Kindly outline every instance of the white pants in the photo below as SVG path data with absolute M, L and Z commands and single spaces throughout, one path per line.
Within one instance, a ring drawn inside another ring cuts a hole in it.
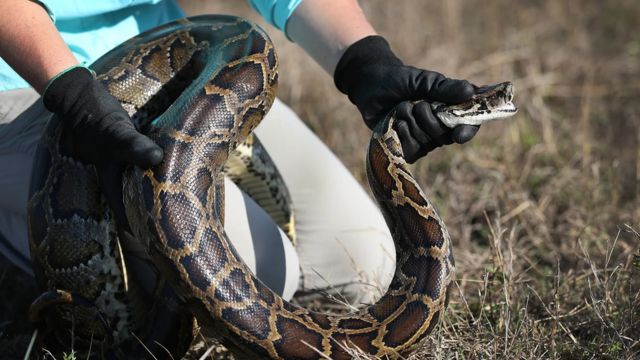
M 233 244 L 243 259 L 259 278 L 287 300 L 297 291 L 313 293 L 322 290 L 333 293 L 338 292 L 351 302 L 371 302 L 379 297 L 391 280 L 395 265 L 395 253 L 392 239 L 381 214 L 367 194 L 335 156 L 303 123 L 294 112 L 277 99 L 271 110 L 255 131 L 279 169 L 290 191 L 296 216 L 297 243 L 295 250 L 284 234 L 264 211 L 230 181 L 226 181 L 225 228 Z M 40 135 L 49 116 L 37 94 L 31 88 L 0 93 L 0 252 L 25 271 L 31 273 L 27 235 L 26 214 L 29 182 L 35 149 Z

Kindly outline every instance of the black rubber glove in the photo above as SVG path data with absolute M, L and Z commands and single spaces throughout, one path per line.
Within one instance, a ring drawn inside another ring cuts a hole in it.
M 340 91 L 348 95 L 349 99 L 358 107 L 367 126 L 372 129 L 395 108 L 398 122 L 396 129 L 400 138 L 406 160 L 412 163 L 432 150 L 446 144 L 467 142 L 477 133 L 479 126 L 461 125 L 453 129 L 446 127 L 433 115 L 429 102 L 439 102 L 451 104 L 461 103 L 471 98 L 475 90 L 474 86 L 465 80 L 449 79 L 439 73 L 405 65 L 395 56 L 386 40 L 379 36 L 368 36 L 351 45 L 342 56 L 336 68 L 334 75 L 335 84 Z
M 163 150 L 151 140 L 137 131 L 129 116 L 116 99 L 98 82 L 87 68 L 76 67 L 54 78 L 47 87 L 43 95 L 43 102 L 46 108 L 58 116 L 63 122 L 62 142 L 73 157 L 96 166 L 101 186 L 110 206 L 115 213 L 117 220 L 124 220 L 124 208 L 122 204 L 121 171 L 125 164 L 136 165 L 145 169 L 160 163 L 163 157 Z

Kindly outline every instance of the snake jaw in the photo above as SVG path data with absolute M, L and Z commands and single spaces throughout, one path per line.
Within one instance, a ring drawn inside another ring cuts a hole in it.
M 450 128 L 463 124 L 470 125 L 480 125 L 487 121 L 509 117 L 515 115 L 518 110 L 513 102 L 514 92 L 514 88 L 512 82 L 505 82 L 497 84 L 480 87 L 476 89 L 476 94 L 469 100 L 463 103 L 454 105 L 449 105 L 441 103 L 432 103 L 432 108 L 435 115 L 442 121 L 444 125 Z
M 469 125 L 480 125 L 488 121 L 510 117 L 516 114 L 518 110 L 512 102 L 506 102 L 499 109 L 495 109 L 490 111 L 481 109 L 481 106 L 476 104 L 470 111 L 461 111 L 453 110 L 450 112 L 446 112 L 438 114 L 438 117 L 447 127 L 452 128 L 462 124 Z M 472 117 L 467 115 L 472 114 Z

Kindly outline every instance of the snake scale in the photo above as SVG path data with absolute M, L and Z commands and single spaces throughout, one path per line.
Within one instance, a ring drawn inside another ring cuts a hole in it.
M 123 175 L 124 200 L 132 237 L 122 236 L 101 195 L 93 167 L 72 159 L 60 138 L 60 121 L 52 118 L 38 148 L 29 204 L 30 243 L 34 268 L 44 295 L 33 304 L 34 313 L 60 328 L 75 322 L 75 334 L 104 356 L 116 347 L 115 357 L 126 357 L 131 334 L 158 342 L 169 341 L 164 348 L 178 356 L 188 340 L 175 341 L 153 334 L 157 315 L 171 323 L 173 337 L 189 332 L 191 313 L 204 328 L 223 336 L 230 345 L 248 357 L 287 359 L 351 358 L 344 346 L 356 347 L 368 354 L 396 358 L 408 352 L 436 326 L 447 304 L 447 290 L 455 273 L 452 246 L 446 227 L 412 176 L 404 160 L 392 116 L 375 130 L 369 146 L 366 163 L 369 182 L 394 238 L 397 256 L 396 272 L 387 292 L 378 302 L 351 314 L 329 315 L 313 312 L 286 302 L 255 278 L 226 238 L 223 225 L 224 193 L 222 173 L 233 149 L 243 143 L 268 110 L 274 98 L 278 78 L 276 53 L 265 32 L 255 25 L 235 17 L 216 15 L 183 19 L 143 33 L 105 55 L 92 65 L 100 81 L 118 98 L 141 130 L 165 149 L 163 163 L 147 171 L 129 167 Z M 442 109 L 459 114 L 493 113 L 488 119 L 514 112 L 510 83 L 485 88 L 468 104 Z M 152 287 L 132 274 L 126 254 L 130 247 L 137 248 L 157 269 Z M 153 294 L 151 303 L 141 294 Z

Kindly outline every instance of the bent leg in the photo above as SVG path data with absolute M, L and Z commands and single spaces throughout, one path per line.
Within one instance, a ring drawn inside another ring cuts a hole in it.
M 297 289 L 300 276 L 298 257 L 289 239 L 266 212 L 252 199 L 229 180 L 225 178 L 225 231 L 234 247 L 244 261 L 254 273 L 264 284 L 287 300 L 291 298 Z
M 44 107 L 39 99 L 39 95 L 32 89 L 19 89 L 0 93 L 0 252 L 8 259 L 25 272 L 32 274 L 29 251 L 27 232 L 27 220 L 26 216 L 28 195 L 33 159 L 36 146 L 50 113 Z
M 302 274 L 302 291 L 323 290 L 338 292 L 354 303 L 374 301 L 385 291 L 392 278 L 395 267 L 395 251 L 390 233 L 379 210 L 368 195 L 339 160 L 286 105 L 276 99 L 272 109 L 255 131 L 279 169 L 291 193 L 296 218 L 297 248 Z

